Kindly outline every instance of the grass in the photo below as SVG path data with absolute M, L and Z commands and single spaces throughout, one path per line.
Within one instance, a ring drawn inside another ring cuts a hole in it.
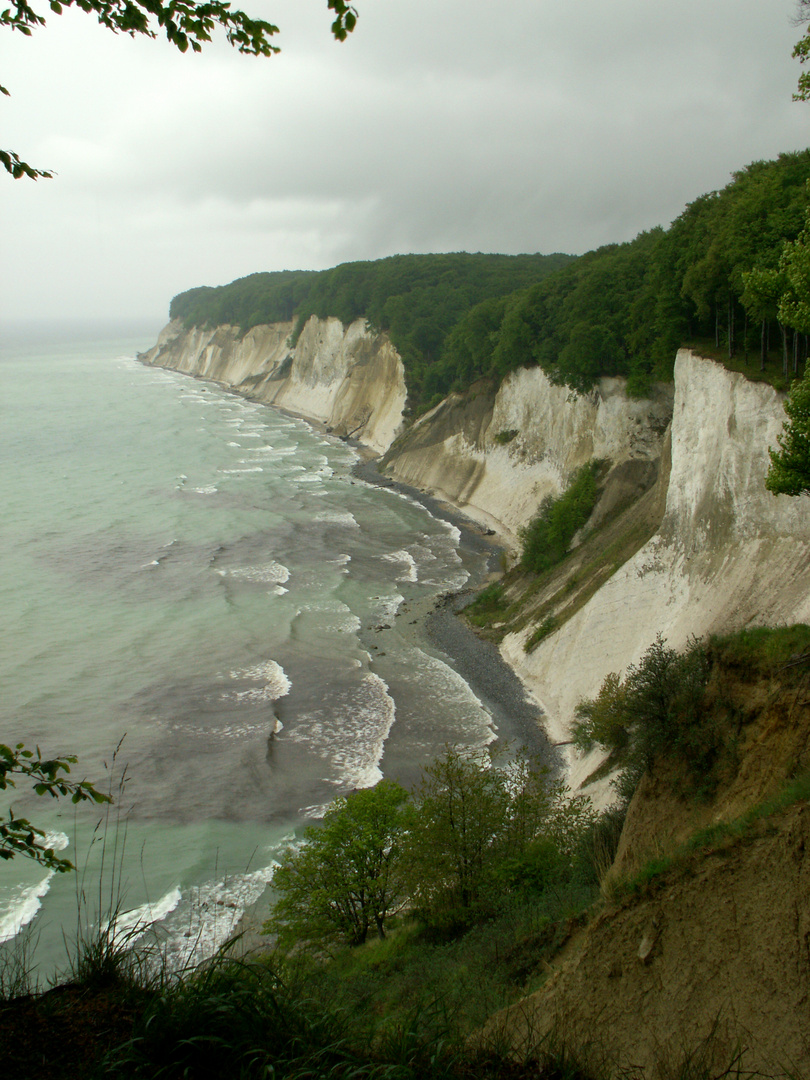
M 693 861 L 695 856 L 750 837 L 759 823 L 782 813 L 797 802 L 810 800 L 810 770 L 785 781 L 774 795 L 751 807 L 741 815 L 728 822 L 719 822 L 698 831 L 669 854 L 652 858 L 628 878 L 611 883 L 611 897 L 616 898 L 643 893 L 661 876 L 676 867 L 683 867 Z
M 509 605 L 503 583 L 498 581 L 492 583 L 480 592 L 474 601 L 464 609 L 465 617 L 476 626 L 486 626 L 502 617 L 505 613 Z
M 799 674 L 803 664 L 810 662 L 810 626 L 803 624 L 795 624 L 790 626 L 773 628 L 759 627 L 745 629 L 729 635 L 711 637 L 710 647 L 717 658 L 727 665 L 745 669 L 750 672 L 763 672 L 774 673 L 781 668 L 784 675 L 793 666 Z

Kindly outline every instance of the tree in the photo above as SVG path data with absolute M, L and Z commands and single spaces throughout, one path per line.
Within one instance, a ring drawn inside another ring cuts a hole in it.
M 230 0 L 204 0 L 200 4 L 189 0 L 48 0 L 49 11 L 58 15 L 66 8 L 74 5 L 87 14 L 96 14 L 100 24 L 113 31 L 153 38 L 158 37 L 157 28 L 163 31 L 168 41 L 182 52 L 200 52 L 204 43 L 209 42 L 216 25 L 225 31 L 228 42 L 243 54 L 268 57 L 280 49 L 269 40 L 278 32 L 278 27 L 266 21 L 253 19 L 241 10 L 231 10 Z M 12 0 L 12 6 L 0 12 L 0 25 L 29 37 L 34 29 L 45 26 L 45 18 L 31 7 L 27 0 Z M 356 24 L 357 14 L 354 8 L 343 0 L 327 0 L 327 7 L 336 14 L 331 29 L 336 40 L 345 40 Z M 0 149 L 0 163 L 15 178 L 26 176 L 32 179 L 52 177 L 52 172 L 32 167 L 13 152 Z M 8 96 L 10 92 L 0 84 L 0 92 Z
M 805 63 L 810 55 L 810 29 L 794 47 L 792 54 L 793 58 L 797 58 L 801 65 Z M 806 70 L 801 73 L 798 82 L 798 92 L 793 95 L 794 100 L 810 100 L 810 71 Z M 796 21 L 800 24 L 810 21 L 810 0 L 798 0 Z
M 404 860 L 413 902 L 421 918 L 432 928 L 454 932 L 492 914 L 503 902 L 503 898 L 518 891 L 541 891 L 570 859 L 572 848 L 591 809 L 587 799 L 570 799 L 564 785 L 549 780 L 548 770 L 521 752 L 505 765 L 486 753 L 451 748 L 441 758 L 424 768 L 413 824 L 407 840 Z
M 796 380 L 783 405 L 788 418 L 781 434 L 777 436 L 779 450 L 769 449 L 771 464 L 765 483 L 766 488 L 775 495 L 782 494 L 797 496 L 810 493 L 810 364 L 802 380 Z
M 446 915 L 451 923 L 463 919 L 466 911 L 474 907 L 480 900 L 493 865 L 497 846 L 506 828 L 509 800 L 505 773 L 489 766 L 489 760 L 477 753 L 448 749 L 444 756 L 425 768 L 419 793 L 417 816 L 408 847 L 408 860 L 414 898 L 423 915 L 433 922 Z
M 44 760 L 38 746 L 35 751 L 27 749 L 23 743 L 19 743 L 13 748 L 0 743 L 0 791 L 16 786 L 14 775 L 28 777 L 37 795 L 54 797 L 69 796 L 73 803 L 90 800 L 96 803 L 108 803 L 112 801 L 110 796 L 100 792 L 87 780 L 75 781 L 67 779 L 71 765 L 77 762 L 75 755 Z M 45 833 L 31 824 L 27 819 L 14 816 L 10 808 L 5 818 L 0 821 L 0 859 L 9 860 L 19 854 L 31 858 L 50 870 L 64 872 L 75 869 L 69 860 L 57 856 L 52 847 L 46 846 Z
M 335 942 L 357 945 L 364 943 L 372 926 L 383 939 L 387 919 L 398 911 L 405 898 L 399 863 L 403 840 L 409 821 L 409 795 L 401 786 L 391 780 L 383 780 L 375 788 L 359 790 L 333 803 L 326 812 L 322 825 L 307 828 L 303 845 L 286 853 L 273 877 L 272 888 L 279 896 L 270 919 L 265 925 L 265 932 L 278 934 L 282 940 L 323 944 Z
M 690 638 L 682 654 L 669 648 L 660 633 L 638 663 L 629 666 L 623 681 L 616 672 L 606 677 L 596 698 L 582 701 L 576 706 L 572 740 L 579 750 L 588 751 L 595 742 L 616 754 L 623 768 L 613 783 L 621 798 L 629 800 L 642 775 L 661 753 L 681 754 L 696 777 L 705 774 L 710 767 L 718 748 L 715 730 L 705 721 L 703 701 L 710 670 L 706 650 L 700 639 Z

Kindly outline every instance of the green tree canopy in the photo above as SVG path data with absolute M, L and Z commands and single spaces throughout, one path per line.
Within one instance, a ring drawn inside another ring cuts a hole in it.
M 565 786 L 550 779 L 547 769 L 521 752 L 510 762 L 491 761 L 487 753 L 449 749 L 441 758 L 423 769 L 423 780 L 416 794 L 416 812 L 403 857 L 414 908 L 429 926 L 452 931 L 499 908 L 505 895 L 522 888 L 545 889 L 573 855 L 573 847 L 591 813 L 589 801 L 581 798 L 569 798 Z
M 279 28 L 264 20 L 252 18 L 241 10 L 232 10 L 229 0 L 205 0 L 201 4 L 188 0 L 47 0 L 48 14 L 61 14 L 65 8 L 74 6 L 86 13 L 96 15 L 99 23 L 112 31 L 155 38 L 159 31 L 181 52 L 200 52 L 218 25 L 225 32 L 228 42 L 244 55 L 269 56 L 280 50 L 271 40 Z M 25 0 L 12 0 L 11 6 L 0 12 L 0 25 L 30 36 L 34 30 L 46 26 L 46 18 Z M 335 15 L 331 30 L 336 39 L 343 41 L 356 25 L 357 11 L 343 0 L 327 0 L 327 6 Z M 0 162 L 13 177 L 50 178 L 53 172 L 33 168 L 12 151 L 0 150 Z M 0 92 L 8 96 L 9 91 L 0 85 Z
M 771 464 L 765 483 L 766 488 L 774 494 L 785 494 L 796 496 L 810 493 L 810 365 L 802 379 L 795 382 L 784 403 L 784 407 L 788 418 L 783 431 L 777 438 L 779 450 L 769 449 Z
M 705 644 L 697 639 L 691 639 L 681 654 L 670 648 L 659 634 L 638 663 L 629 666 L 623 680 L 616 672 L 607 676 L 596 698 L 583 700 L 576 707 L 573 740 L 578 749 L 587 751 L 595 742 L 607 749 L 620 752 L 623 769 L 614 784 L 622 797 L 629 799 L 643 773 L 660 753 L 679 752 L 686 758 L 697 776 L 708 771 L 718 750 L 715 731 L 701 723 L 704 693 L 710 673 Z
M 272 887 L 279 896 L 266 930 L 292 942 L 303 941 L 324 945 L 339 942 L 355 945 L 364 943 L 372 927 L 384 938 L 386 921 L 398 910 L 405 897 L 399 865 L 403 839 L 409 815 L 409 795 L 401 786 L 390 780 L 383 780 L 374 788 L 360 790 L 333 803 L 326 812 L 322 825 L 307 828 L 303 845 L 287 852 L 273 878 Z

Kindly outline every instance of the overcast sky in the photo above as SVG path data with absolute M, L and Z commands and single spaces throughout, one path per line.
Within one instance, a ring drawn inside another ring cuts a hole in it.
M 790 100 L 801 67 L 789 55 L 802 31 L 792 24 L 794 0 L 614 0 L 609 5 L 559 0 L 357 0 L 358 27 L 344 44 L 331 40 L 326 0 L 244 0 L 245 11 L 279 24 L 281 54 L 267 60 L 240 56 L 220 38 L 198 56 L 180 54 L 164 41 L 133 40 L 101 29 L 92 17 L 71 9 L 28 38 L 1 29 L 0 80 L 13 96 L 1 99 L 0 145 L 58 176 L 36 182 L 0 178 L 0 317 L 129 316 L 164 322 L 171 296 L 199 284 L 220 284 L 259 270 L 314 268 L 398 253 L 456 251 L 578 253 L 672 220 L 694 197 L 725 185 L 734 169 L 810 145 L 810 105 Z

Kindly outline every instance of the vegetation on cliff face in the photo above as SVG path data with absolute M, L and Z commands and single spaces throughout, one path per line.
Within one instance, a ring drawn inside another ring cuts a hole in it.
M 537 515 L 521 530 L 520 537 L 522 543 L 521 568 L 534 573 L 542 573 L 559 563 L 564 558 L 577 531 L 585 525 L 595 506 L 597 497 L 597 478 L 600 471 L 600 462 L 593 461 L 578 471 L 563 494 L 556 498 L 550 496 L 545 499 Z

